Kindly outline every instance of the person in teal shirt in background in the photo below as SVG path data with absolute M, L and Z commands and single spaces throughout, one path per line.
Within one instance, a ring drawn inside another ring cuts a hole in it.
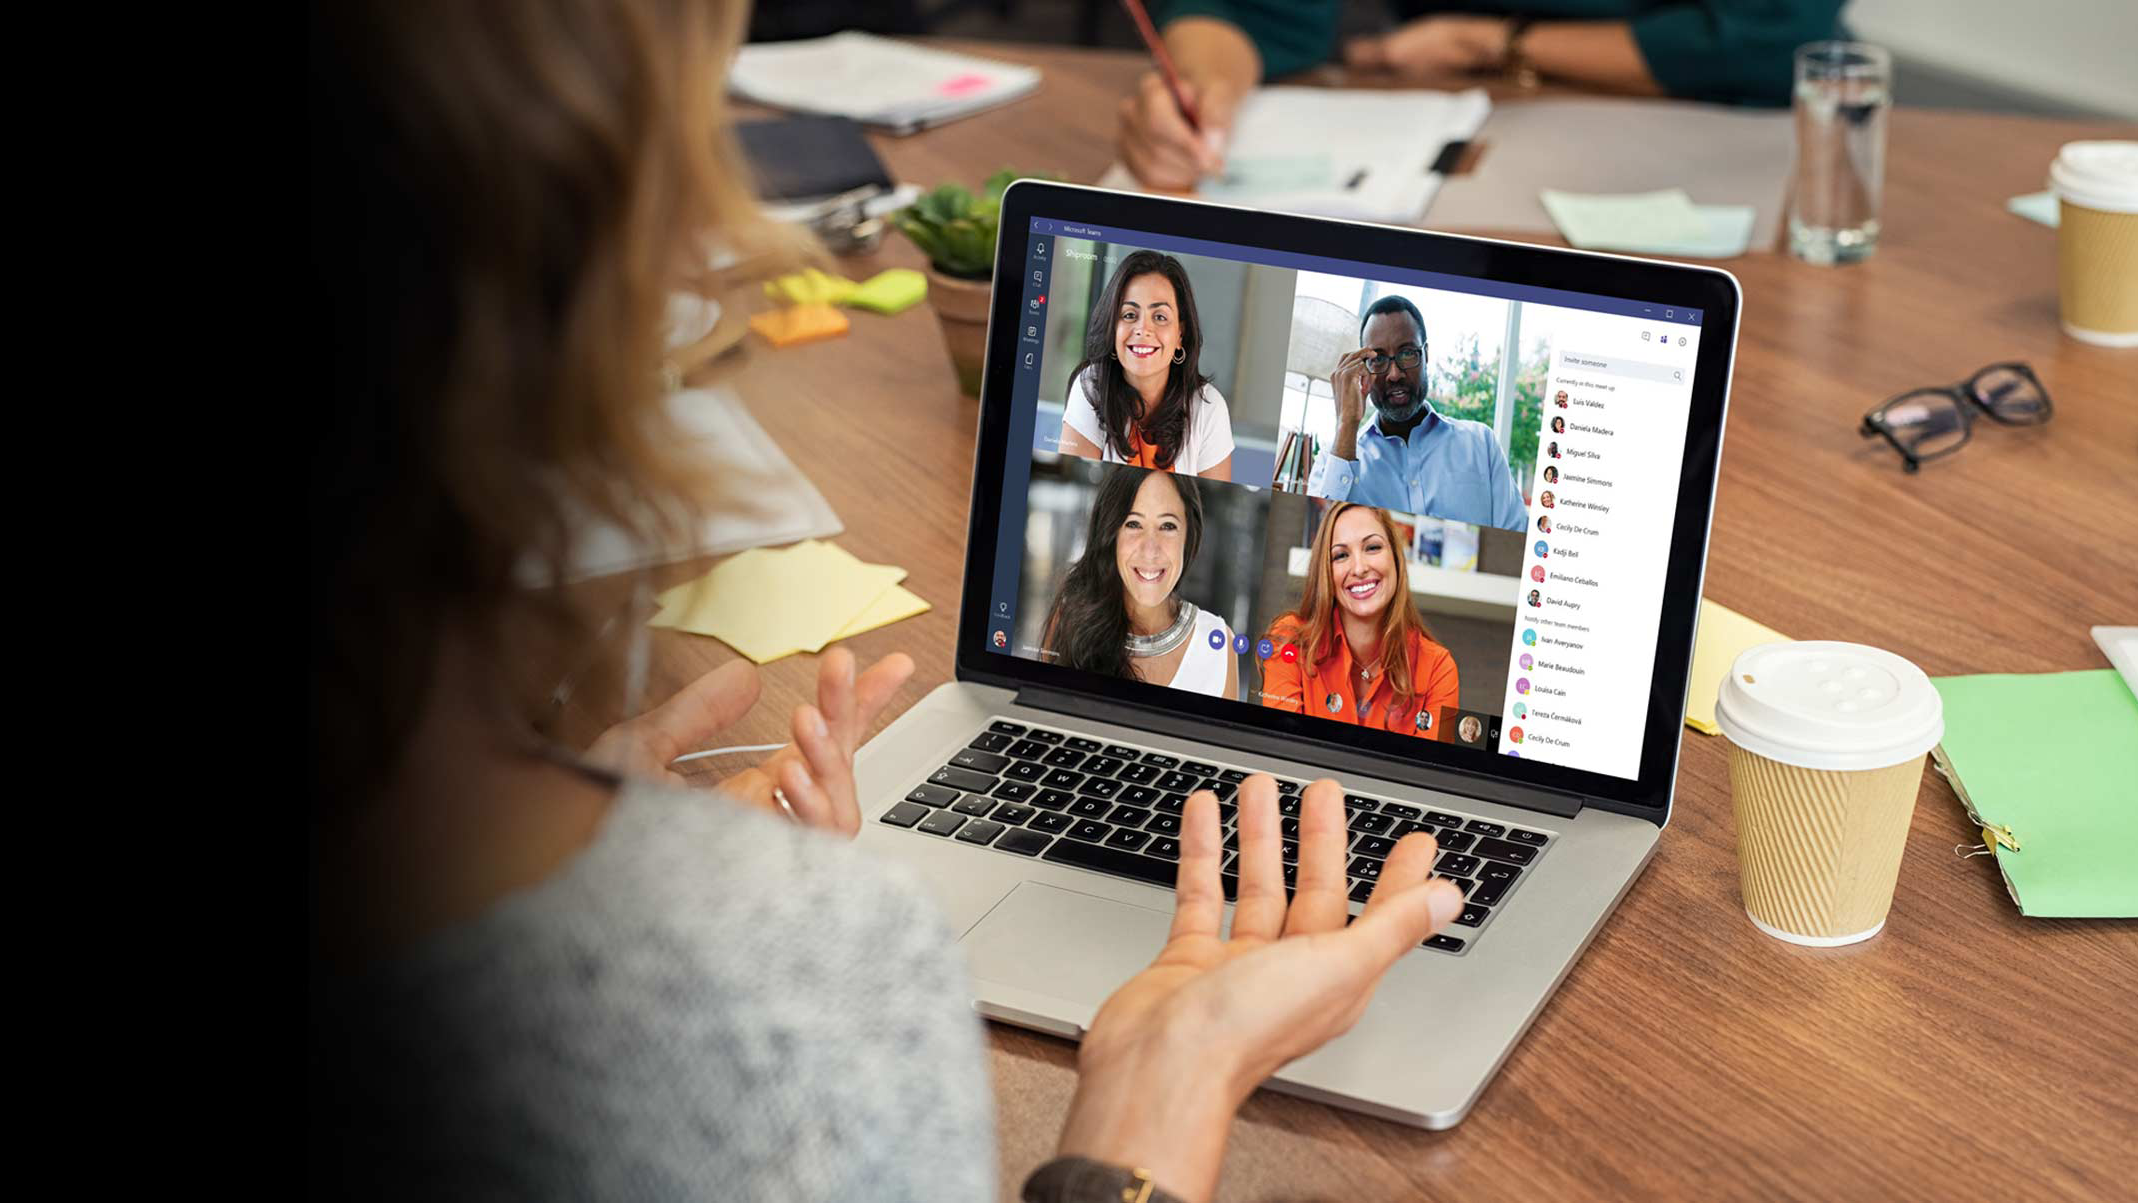
M 1401 24 L 1389 32 L 1336 45 L 1343 0 L 1176 0 L 1152 5 L 1201 129 L 1191 128 L 1158 73 L 1150 72 L 1120 105 L 1120 148 L 1124 162 L 1147 186 L 1186 189 L 1221 169 L 1232 116 L 1242 98 L 1258 83 L 1301 71 L 1337 57 L 1354 70 L 1447 80 L 1451 75 L 1532 70 L 1545 79 L 1633 95 L 1666 96 L 1720 103 L 1779 106 L 1790 103 L 1795 47 L 1838 34 L 1842 0 L 1465 0 L 1457 7 L 1391 0 Z

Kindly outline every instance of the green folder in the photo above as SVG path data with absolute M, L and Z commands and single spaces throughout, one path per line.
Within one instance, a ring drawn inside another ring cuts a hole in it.
M 1980 675 L 1933 679 L 1944 704 L 1945 734 L 1932 756 L 1983 834 L 2021 914 L 2032 917 L 2138 917 L 2138 700 L 2116 670 L 2033 675 Z

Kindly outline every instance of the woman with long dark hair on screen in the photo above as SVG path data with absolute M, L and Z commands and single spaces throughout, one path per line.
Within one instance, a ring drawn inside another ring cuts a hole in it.
M 1173 474 L 1130 466 L 1109 469 L 1091 508 L 1083 555 L 1069 568 L 1056 592 L 1045 629 L 1044 654 L 1055 664 L 1217 696 L 1237 697 L 1239 667 L 1231 630 L 1221 617 L 1179 596 L 1178 588 L 1193 562 L 1203 537 L 1204 511 L 1196 483 Z
M 1083 358 L 1069 378 L 1060 448 L 1065 454 L 1230 481 L 1233 444 L 1228 404 L 1199 368 L 1204 339 L 1189 277 L 1179 259 L 1141 249 L 1126 256 L 1109 279 L 1087 322 Z
M 1435 640 L 1411 598 L 1402 541 L 1388 513 L 1371 507 L 1339 502 L 1328 510 L 1314 539 L 1301 605 L 1273 623 L 1268 637 L 1275 645 L 1294 645 L 1297 659 L 1289 663 L 1280 655 L 1264 662 L 1264 706 L 1434 739 L 1443 717 L 1459 705 L 1459 678 L 1454 656 Z

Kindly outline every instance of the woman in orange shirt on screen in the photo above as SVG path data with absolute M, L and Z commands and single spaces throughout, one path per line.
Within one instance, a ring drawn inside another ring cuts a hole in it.
M 1379 509 L 1345 503 L 1332 506 L 1316 535 L 1302 604 L 1273 623 L 1268 636 L 1280 651 L 1263 662 L 1262 705 L 1437 740 L 1440 717 L 1459 703 L 1458 671 L 1453 655 L 1432 638 L 1411 598 L 1402 544 L 1388 515 Z

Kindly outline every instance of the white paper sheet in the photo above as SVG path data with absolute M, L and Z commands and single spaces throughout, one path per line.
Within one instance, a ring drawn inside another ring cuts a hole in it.
M 817 39 L 747 45 L 739 51 L 728 77 L 732 92 L 745 99 L 794 111 L 838 115 L 899 130 L 911 130 L 948 121 L 1009 102 L 1034 90 L 1042 79 L 1039 69 L 849 31 Z

